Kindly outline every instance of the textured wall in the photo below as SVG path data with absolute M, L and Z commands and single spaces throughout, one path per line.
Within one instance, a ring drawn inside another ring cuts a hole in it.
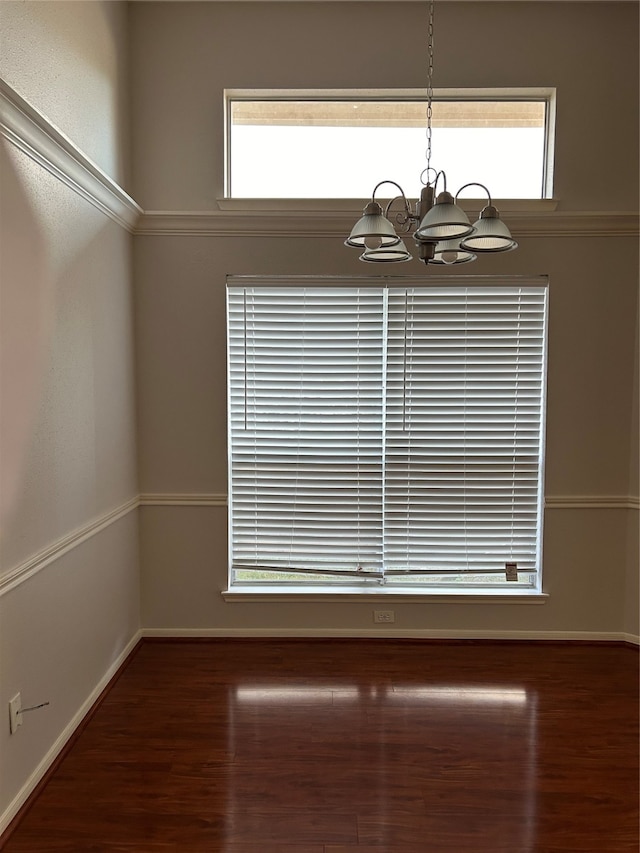
M 32 211 L 31 232 L 27 240 L 28 251 L 38 251 L 41 280 L 21 279 L 25 247 L 4 240 L 2 270 L 3 332 L 15 328 L 26 288 L 38 288 L 38 310 L 20 318 L 20 334 L 13 342 L 6 333 L 2 342 L 3 424 L 20 418 L 22 433 L 17 449 L 11 431 L 3 430 L 0 451 L 12 467 L 19 461 L 1 545 L 2 574 L 40 549 L 137 494 L 135 447 L 132 310 L 130 266 L 130 235 L 22 153 L 7 146 L 3 187 L 12 186 L 17 196 L 4 192 L 1 206 L 3 228 L 12 228 L 12 211 L 28 205 Z M 27 352 L 37 347 L 38 359 L 23 371 L 23 344 Z M 8 385 L 14 375 L 18 381 L 15 390 Z
M 0 831 L 38 775 L 38 765 L 55 751 L 82 707 L 136 635 L 139 627 L 139 582 L 137 512 L 130 512 L 81 542 L 77 536 L 137 498 L 135 399 L 130 234 L 17 147 L 1 141 L 0 237 L 0 461 L 2 469 L 0 572 L 0 708 L 20 691 L 24 706 L 49 701 L 50 707 L 24 717 L 23 727 L 11 737 L 5 723 L 0 729 Z M 117 3 L 0 3 L 0 76 L 115 178 L 123 178 L 128 154 L 125 143 L 126 5 Z
M 128 126 L 129 104 L 128 70 L 127 11 L 125 2 L 95 2 L 91 0 L 57 0 L 53 2 L 34 0 L 4 0 L 0 5 L 0 73 L 3 79 L 69 137 L 75 145 L 124 188 L 128 189 Z

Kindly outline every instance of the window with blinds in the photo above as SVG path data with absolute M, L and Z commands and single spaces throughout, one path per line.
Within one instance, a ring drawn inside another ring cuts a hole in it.
M 227 289 L 229 395 L 231 584 L 372 584 L 471 587 L 540 587 L 547 279 L 431 277 L 423 279 L 308 279 L 229 277 Z

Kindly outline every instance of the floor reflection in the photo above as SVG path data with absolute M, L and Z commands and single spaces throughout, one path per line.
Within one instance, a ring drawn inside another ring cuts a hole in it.
M 229 785 L 229 834 L 235 838 L 247 814 L 247 791 L 262 789 L 272 780 L 280 794 L 263 797 L 269 808 L 293 817 L 305 813 L 310 821 L 326 820 L 328 815 L 354 820 L 355 844 L 371 844 L 391 853 L 395 848 L 428 837 L 437 839 L 443 850 L 454 850 L 461 831 L 515 853 L 531 853 L 535 850 L 537 767 L 537 692 L 525 686 L 494 684 L 490 682 L 411 682 L 323 679 L 315 683 L 275 677 L 267 682 L 239 682 L 229 689 L 230 751 L 235 757 Z

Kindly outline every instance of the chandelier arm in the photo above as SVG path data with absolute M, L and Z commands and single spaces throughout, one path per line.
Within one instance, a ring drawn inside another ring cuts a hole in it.
M 372 201 L 375 201 L 375 196 L 377 191 L 382 185 L 386 184 L 390 184 L 394 186 L 400 191 L 400 195 L 395 198 L 399 198 L 402 197 L 404 200 L 406 205 L 409 205 L 404 192 L 401 186 L 394 181 L 390 180 L 383 180 L 377 184 L 374 188 L 372 195 Z
M 437 184 L 440 177 L 442 177 L 444 185 L 444 192 L 448 191 L 447 190 L 447 184 L 446 173 L 442 170 L 437 172 L 433 187 L 434 187 L 434 194 L 437 189 Z
M 388 219 L 390 210 L 394 202 L 402 199 L 404 203 L 404 216 L 400 213 L 396 214 L 396 221 L 399 225 L 406 226 L 408 231 L 413 220 L 417 220 L 418 217 L 412 214 L 410 204 L 404 195 L 399 195 L 390 200 L 387 205 L 384 212 L 384 216 Z
M 400 199 L 404 202 L 404 210 L 405 214 L 409 217 L 411 216 L 411 208 L 404 193 L 402 195 L 398 195 L 391 199 L 387 205 L 384 210 L 384 215 L 389 219 L 389 213 L 392 204 Z
M 456 203 L 461 192 L 465 189 L 472 186 L 477 186 L 483 189 L 487 193 L 489 205 L 492 205 L 492 200 L 489 189 L 483 184 L 476 182 L 471 182 L 462 186 L 457 192 L 455 196 Z

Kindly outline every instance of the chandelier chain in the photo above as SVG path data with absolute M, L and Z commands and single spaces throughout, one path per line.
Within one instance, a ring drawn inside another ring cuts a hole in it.
M 427 180 L 428 178 L 432 153 L 432 122 L 433 100 L 433 58 L 434 26 L 434 0 L 430 0 L 429 4 L 428 19 L 428 43 L 427 47 L 428 59 L 427 86 L 427 125 L 426 132 L 427 146 L 426 150 Z
M 395 202 L 403 200 L 403 211 L 395 216 L 396 223 L 401 226 L 400 233 L 412 233 L 417 247 L 419 259 L 426 264 L 461 264 L 475 261 L 478 254 L 509 251 L 516 248 L 517 244 L 492 203 L 489 191 L 484 185 L 476 182 L 465 184 L 454 196 L 447 191 L 446 174 L 431 167 L 434 93 L 433 84 L 434 56 L 434 0 L 427 0 L 428 14 L 427 41 L 426 166 L 420 174 L 420 181 L 423 185 L 413 210 L 401 186 L 394 181 L 386 180 L 379 182 L 374 188 L 370 202 L 365 206 L 362 217 L 357 221 L 345 243 L 355 248 L 364 250 L 359 260 L 374 263 L 388 263 L 409 261 L 412 257 L 389 218 L 390 209 Z M 489 203 L 481 211 L 479 219 L 472 225 L 465 211 L 458 206 L 458 194 L 468 186 L 479 186 L 488 194 Z M 394 185 L 400 194 L 390 200 L 384 213 L 375 193 L 384 184 Z M 441 177 L 444 189 L 437 195 L 437 187 Z

